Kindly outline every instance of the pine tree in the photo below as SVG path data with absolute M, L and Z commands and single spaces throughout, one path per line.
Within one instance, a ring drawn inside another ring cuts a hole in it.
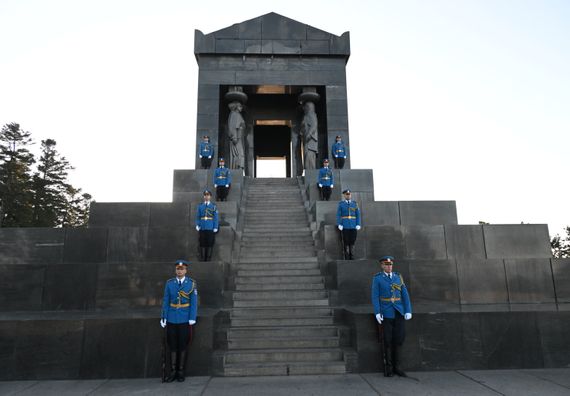
M 72 187 L 67 183 L 68 171 L 73 169 L 65 157 L 61 156 L 56 149 L 56 141 L 52 139 L 47 139 L 41 141 L 41 148 L 42 154 L 38 162 L 37 171 L 33 178 L 34 199 L 33 201 L 34 207 L 33 224 L 38 227 L 51 227 L 62 226 L 68 209 L 68 190 Z
M 87 226 L 89 218 L 89 211 L 92 200 L 92 196 L 86 193 L 82 193 L 81 189 L 77 189 L 70 185 L 67 191 L 67 207 L 62 226 L 65 227 L 78 227 Z
M 552 253 L 555 258 L 570 258 L 570 226 L 565 227 L 566 236 L 563 238 L 558 234 L 553 237 L 551 241 L 551 245 Z
M 0 226 L 9 227 L 28 226 L 32 225 L 33 210 L 32 205 L 33 194 L 32 187 L 31 167 L 35 161 L 33 155 L 28 149 L 33 143 L 29 132 L 23 131 L 18 123 L 10 123 L 3 126 L 0 132 L 0 200 L 1 208 Z

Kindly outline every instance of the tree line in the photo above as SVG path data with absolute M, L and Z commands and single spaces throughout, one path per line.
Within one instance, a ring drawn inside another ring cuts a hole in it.
M 70 170 L 74 169 L 66 158 L 59 153 L 56 148 L 56 141 L 52 139 L 41 140 L 40 158 L 36 159 L 30 148 L 35 144 L 29 131 L 25 131 L 16 123 L 8 123 L 3 126 L 0 132 L 0 227 L 78 227 L 87 225 L 89 214 L 89 208 L 92 201 L 91 195 L 71 185 L 68 181 L 68 174 Z
M 562 237 L 557 233 L 551 240 L 551 247 L 554 258 L 570 258 L 570 226 L 566 226 L 565 231 L 566 235 Z

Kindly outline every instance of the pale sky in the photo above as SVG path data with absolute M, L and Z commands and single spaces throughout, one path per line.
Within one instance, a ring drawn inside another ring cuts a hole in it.
M 194 168 L 198 69 L 193 52 L 194 28 L 208 33 L 272 11 L 337 35 L 350 30 L 352 52 L 347 69 L 352 168 L 374 168 L 375 200 L 456 200 L 460 224 L 476 224 L 480 219 L 494 224 L 515 223 L 548 223 L 551 235 L 570 224 L 569 188 L 570 115 L 570 2 L 562 0 L 513 0 L 291 1 L 274 3 L 266 1 L 92 0 L 0 0 L 0 125 L 16 121 L 38 141 L 48 138 L 56 139 L 60 151 L 76 168 L 70 180 L 100 201 L 172 201 L 172 170 Z

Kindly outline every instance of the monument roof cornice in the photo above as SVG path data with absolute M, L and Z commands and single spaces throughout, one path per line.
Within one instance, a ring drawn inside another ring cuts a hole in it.
M 340 36 L 335 35 L 273 12 L 206 34 L 199 30 L 195 30 L 194 52 L 197 59 L 203 54 L 227 55 L 307 55 L 344 57 L 347 61 L 350 55 L 350 32 L 345 32 Z

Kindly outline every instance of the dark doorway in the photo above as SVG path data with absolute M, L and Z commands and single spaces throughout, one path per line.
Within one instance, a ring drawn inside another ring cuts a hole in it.
M 254 177 L 258 177 L 258 161 L 267 160 L 285 159 L 285 173 L 286 177 L 291 177 L 291 129 L 288 121 L 278 120 L 266 120 L 262 121 L 257 121 L 254 126 Z

